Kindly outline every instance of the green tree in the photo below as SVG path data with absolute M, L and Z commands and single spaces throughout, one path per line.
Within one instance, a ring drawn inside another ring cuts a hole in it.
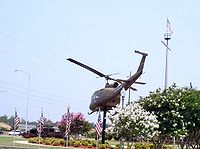
M 11 116 L 10 119 L 9 117 L 7 122 L 13 129 L 14 127 L 14 116 Z
M 8 116 L 6 115 L 4 115 L 0 117 L 0 122 L 2 122 L 7 123 L 8 121 Z
M 83 123 L 83 126 L 81 130 L 81 134 L 86 135 L 88 135 L 88 132 L 92 129 L 93 125 L 93 123 L 88 123 L 90 122 L 85 120 Z
M 151 94 L 140 101 L 140 102 L 144 109 L 153 113 L 156 115 L 159 122 L 159 131 L 160 131 L 162 135 L 172 136 L 176 136 L 184 138 L 189 141 L 192 146 L 191 142 L 194 142 L 199 139 L 200 133 L 200 91 L 196 90 L 197 89 L 189 88 L 185 87 L 179 88 L 174 84 L 165 90 L 157 89 L 156 91 L 149 93 Z

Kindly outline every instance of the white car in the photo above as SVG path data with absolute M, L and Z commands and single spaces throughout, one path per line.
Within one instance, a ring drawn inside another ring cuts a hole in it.
M 19 130 L 13 130 L 8 133 L 10 135 L 21 135 L 23 133 Z

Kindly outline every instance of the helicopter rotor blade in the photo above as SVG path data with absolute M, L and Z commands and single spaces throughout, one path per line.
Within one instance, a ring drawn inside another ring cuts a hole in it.
M 111 75 L 106 75 L 88 66 L 75 60 L 71 58 L 68 58 L 67 60 L 80 66 L 98 75 L 101 77 L 105 77 L 107 79 L 114 80 L 114 81 L 116 80 L 110 77 L 109 76 Z
M 138 84 L 144 85 L 147 83 L 143 82 L 137 82 L 137 81 L 133 83 Z
M 137 91 L 137 89 L 132 87 L 128 87 L 132 90 L 135 91 Z
M 116 81 L 120 83 L 128 81 L 126 80 L 120 79 L 116 79 Z M 139 82 L 137 81 L 133 83 L 138 84 L 144 85 L 147 83 L 143 82 Z
M 121 73 L 111 73 L 113 74 L 109 74 L 104 76 L 106 79 L 115 80 L 115 81 L 117 80 L 110 77 L 110 76 L 119 74 Z M 97 77 L 95 78 L 99 78 L 101 77 Z

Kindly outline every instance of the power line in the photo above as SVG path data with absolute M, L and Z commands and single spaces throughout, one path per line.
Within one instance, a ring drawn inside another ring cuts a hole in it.
M 53 94 L 45 92 L 39 91 L 34 89 L 30 89 L 31 94 L 32 96 L 33 92 L 40 94 L 46 95 L 52 97 L 53 98 L 60 99 L 58 100 L 63 99 L 72 100 L 76 100 L 76 99 L 69 97 L 65 97 Z M 7 84 L 13 87 L 21 88 L 26 90 L 27 88 L 20 86 L 15 84 L 0 80 L 0 83 Z M 66 100 L 62 100 L 60 101 L 64 101 Z
M 32 57 L 33 56 L 38 58 L 49 63 L 49 62 L 57 66 L 59 65 L 63 65 L 65 67 L 67 66 L 61 63 L 58 63 L 58 62 L 47 59 L 47 57 L 43 56 L 45 57 L 43 57 L 39 55 L 34 52 L 26 51 L 28 50 L 23 50 L 23 48 L 19 48 L 15 46 L 9 44 L 2 41 L 0 41 L 0 43 L 7 46 L 11 48 L 18 49 L 16 50 L 22 51 L 27 54 L 31 56 Z M 62 60 L 66 60 L 64 58 Z M 60 60 L 62 59 L 58 59 Z
M 72 74 L 67 73 L 63 71 L 57 70 L 50 67 L 35 63 L 36 62 L 32 62 L 28 60 L 15 56 L 17 55 L 9 54 L 7 53 L 1 50 L 0 49 L 0 53 L 1 53 L 7 56 L 11 56 L 15 58 L 24 62 L 32 64 L 34 66 L 41 67 L 39 68 L 45 69 L 52 72 L 62 75 L 66 77 L 66 76 L 80 79 L 85 79 L 83 80 L 87 79 L 82 77 L 83 76 L 78 76 L 75 74 L 72 75 Z M 92 83 L 88 81 L 87 83 L 93 84 Z
M 46 51 L 46 49 L 41 48 L 37 46 L 36 46 L 33 44 L 23 40 L 19 39 L 16 37 L 12 35 L 10 35 L 1 31 L 0 30 L 0 34 L 7 37 L 15 40 L 25 45 L 27 45 L 35 49 L 37 49 L 41 51 L 39 52 L 43 52 L 44 49 Z M 65 59 L 61 57 L 56 55 L 55 53 L 51 54 L 47 53 L 44 54 L 46 54 L 53 57 L 58 57 L 60 59 Z
M 65 97 L 67 100 L 66 102 L 66 100 L 62 100 L 57 98 L 56 101 L 59 101 L 57 100 L 61 101 L 62 104 L 58 104 L 56 103 L 58 102 L 54 102 L 52 101 L 56 98 L 55 97 L 51 98 L 53 97 L 48 98 L 50 97 L 44 97 L 30 93 L 32 94 L 30 94 L 31 98 L 30 96 L 31 101 L 45 102 L 49 104 L 63 105 L 65 102 L 66 104 L 66 105 L 70 103 L 70 104 L 75 105 L 79 107 L 82 106 L 80 107 L 84 107 L 84 105 L 82 104 L 77 103 L 79 102 L 71 102 L 76 100 L 74 99 L 68 99 Z M 10 92 L 5 92 L 8 94 L 12 95 L 16 97 L 23 98 L 25 99 L 26 97 L 26 92 L 21 91 L 14 89 L 4 86 L 1 86 L 0 84 L 0 87 L 7 89 Z M 18 93 L 21 95 L 11 93 L 11 92 Z M 25 96 L 22 96 L 23 95 Z

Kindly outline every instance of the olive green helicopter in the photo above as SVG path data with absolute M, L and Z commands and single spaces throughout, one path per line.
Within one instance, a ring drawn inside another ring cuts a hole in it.
M 68 58 L 67 60 L 84 68 L 96 74 L 101 77 L 104 77 L 107 81 L 107 82 L 104 88 L 101 89 L 94 92 L 91 98 L 91 102 L 89 106 L 89 107 L 91 111 L 89 114 L 90 114 L 96 111 L 106 111 L 110 110 L 118 104 L 120 104 L 121 91 L 124 89 L 125 91 L 129 89 L 136 91 L 136 89 L 130 86 L 134 83 L 141 84 L 146 84 L 142 82 L 137 82 L 137 79 L 142 75 L 145 61 L 146 57 L 148 54 L 135 50 L 135 53 L 141 54 L 142 56 L 139 66 L 136 72 L 132 75 L 126 80 L 118 79 L 111 78 L 110 75 L 106 75 L 90 67 L 71 58 Z M 109 85 L 108 80 L 111 80 L 115 82 Z

